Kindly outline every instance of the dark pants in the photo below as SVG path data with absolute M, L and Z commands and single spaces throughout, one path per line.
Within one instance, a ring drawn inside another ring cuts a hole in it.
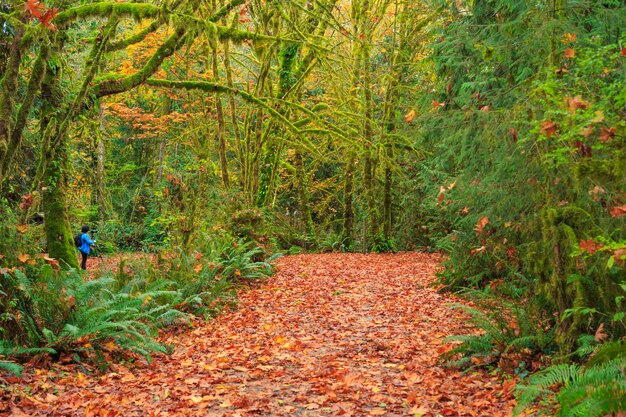
M 80 251 L 82 258 L 81 265 L 81 269 L 84 270 L 86 270 L 86 266 L 88 255 L 88 254 L 81 252 Z

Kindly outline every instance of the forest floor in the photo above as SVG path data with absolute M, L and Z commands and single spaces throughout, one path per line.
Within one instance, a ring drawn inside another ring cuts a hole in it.
M 480 371 L 463 373 L 445 368 L 438 363 L 439 354 L 449 348 L 442 341 L 448 335 L 472 332 L 466 318 L 446 305 L 458 299 L 440 294 L 431 286 L 439 259 L 436 255 L 402 253 L 398 254 L 331 254 L 287 256 L 277 260 L 275 276 L 240 291 L 237 307 L 208 322 L 201 321 L 188 330 L 171 329 L 163 333 L 162 342 L 175 346 L 173 355 L 156 355 L 152 364 L 141 361 L 113 364 L 106 373 L 90 375 L 78 365 L 62 362 L 25 372 L 3 396 L 10 404 L 0 408 L 0 416 L 243 416 L 370 416 L 509 416 L 512 405 L 513 382 L 503 383 L 500 376 Z

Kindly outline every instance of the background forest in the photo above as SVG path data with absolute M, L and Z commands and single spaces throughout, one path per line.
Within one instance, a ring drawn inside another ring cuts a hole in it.
M 480 336 L 463 337 L 447 357 L 456 366 L 492 366 L 522 377 L 538 371 L 520 390 L 520 410 L 548 392 L 564 415 L 605 415 L 625 409 L 626 207 L 626 2 L 619 0 L 477 0 L 469 1 L 347 0 L 70 1 L 4 0 L 0 2 L 0 355 L 0 367 L 19 372 L 18 362 L 35 354 L 69 351 L 105 363 L 104 346 L 111 341 L 142 354 L 166 348 L 153 341 L 154 326 L 175 322 L 191 311 L 210 315 L 227 303 L 236 281 L 269 275 L 271 254 L 310 251 L 382 252 L 404 250 L 441 251 L 447 255 L 439 278 L 444 290 L 464 290 L 480 307 L 465 310 L 484 331 Z M 141 252 L 154 255 L 85 282 L 80 275 L 73 236 L 84 223 L 95 229 L 100 253 Z M 90 349 L 76 349 L 90 339 Z

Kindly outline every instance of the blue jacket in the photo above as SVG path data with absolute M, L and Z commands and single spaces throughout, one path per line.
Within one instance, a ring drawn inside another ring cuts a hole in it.
M 90 246 L 94 244 L 95 242 L 90 239 L 87 233 L 83 233 L 81 236 L 81 240 L 82 244 L 79 248 L 80 252 L 87 254 L 90 254 L 91 248 Z

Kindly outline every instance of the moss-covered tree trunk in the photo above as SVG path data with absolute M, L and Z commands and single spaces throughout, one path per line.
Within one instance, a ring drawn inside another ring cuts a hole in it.
M 344 185 L 343 218 L 342 241 L 344 248 L 351 249 L 353 245 L 355 216 L 353 204 L 354 194 L 353 190 L 354 186 L 355 156 L 353 151 L 349 151 L 344 173 Z
M 41 136 L 44 140 L 41 159 L 43 173 L 41 181 L 42 185 L 42 204 L 45 220 L 44 226 L 49 256 L 58 260 L 63 267 L 78 268 L 78 261 L 76 249 L 73 242 L 73 234 L 69 219 L 67 202 L 69 162 L 67 144 L 67 138 L 65 134 L 59 135 L 58 112 L 64 97 L 60 84 L 60 74 L 58 69 L 48 68 L 42 87 L 42 111 Z
M 217 121 L 217 128 L 215 138 L 217 145 L 219 157 L 222 182 L 225 187 L 228 188 L 230 184 L 227 161 L 226 151 L 225 120 L 221 98 L 219 93 L 214 95 Z M 217 47 L 213 47 L 211 56 L 213 80 L 219 80 Z

